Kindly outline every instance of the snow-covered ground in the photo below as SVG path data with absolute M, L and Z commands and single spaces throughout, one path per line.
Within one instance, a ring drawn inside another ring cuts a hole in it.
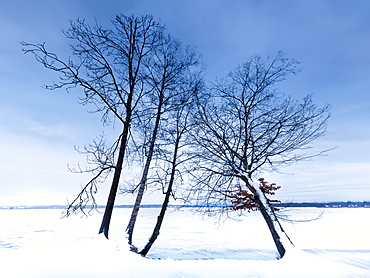
M 268 230 L 258 212 L 253 212 L 244 216 L 237 217 L 238 221 L 231 220 L 221 221 L 217 218 L 209 218 L 194 214 L 188 209 L 176 210 L 170 209 L 159 237 L 146 259 L 128 251 L 124 232 L 131 209 L 114 209 L 109 241 L 97 233 L 102 215 L 97 213 L 86 219 L 76 216 L 60 219 L 62 210 L 0 210 L 0 277 L 233 277 L 370 277 L 370 208 L 339 208 L 325 209 L 303 208 L 284 209 L 284 213 L 296 220 L 304 220 L 316 218 L 321 215 L 318 220 L 308 222 L 282 223 L 296 247 L 286 245 L 288 251 L 282 260 L 275 260 L 276 252 Z M 133 241 L 136 246 L 143 247 L 153 228 L 158 209 L 141 209 Z

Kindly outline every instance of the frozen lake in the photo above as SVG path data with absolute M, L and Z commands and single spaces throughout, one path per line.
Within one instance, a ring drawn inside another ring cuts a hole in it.
M 266 225 L 258 212 L 247 213 L 243 216 L 234 215 L 237 220 L 212 218 L 193 213 L 190 209 L 183 209 L 179 210 L 170 208 L 164 222 L 161 233 L 147 257 L 157 259 L 191 260 L 206 261 L 216 259 L 266 261 L 274 261 L 276 257 L 276 250 Z M 295 220 L 303 221 L 291 223 L 283 221 L 283 226 L 294 243 L 297 249 L 302 250 L 318 258 L 353 266 L 365 270 L 370 269 L 370 208 L 290 208 L 282 210 L 284 214 Z M 82 244 L 91 245 L 92 239 L 97 236 L 102 214 L 96 213 L 87 219 L 74 215 L 68 218 L 61 218 L 63 210 L 55 209 L 13 209 L 11 210 L 0 210 L 0 221 L 2 225 L 0 232 L 0 256 L 1 262 L 10 255 L 23 250 L 57 250 L 61 246 L 78 246 Z M 159 209 L 149 208 L 142 208 L 134 234 L 133 242 L 139 249 L 144 246 L 152 231 Z M 126 208 L 118 208 L 114 210 L 110 232 L 110 243 L 116 244 L 118 251 L 120 243 L 125 242 L 125 229 L 131 210 Z M 312 221 L 304 221 L 319 217 L 319 219 Z

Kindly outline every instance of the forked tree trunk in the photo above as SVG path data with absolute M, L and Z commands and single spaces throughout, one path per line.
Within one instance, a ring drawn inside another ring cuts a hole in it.
M 149 251 L 157 238 L 160 232 L 160 231 L 164 218 L 168 205 L 170 196 L 171 196 L 173 186 L 175 177 L 177 156 L 179 145 L 180 140 L 180 136 L 178 136 L 175 143 L 175 147 L 173 156 L 171 174 L 166 194 L 165 193 L 165 198 L 162 205 L 161 210 L 158 217 L 157 216 L 157 221 L 152 233 L 152 234 L 147 243 L 145 247 L 138 253 L 145 257 Z

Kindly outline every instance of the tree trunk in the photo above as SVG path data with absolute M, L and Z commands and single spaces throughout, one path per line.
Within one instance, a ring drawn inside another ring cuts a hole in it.
M 162 106 L 163 102 L 163 94 L 161 93 L 159 98 L 159 102 L 157 112 L 155 124 L 153 130 L 152 136 L 149 148 L 148 154 L 141 179 L 139 185 L 137 196 L 128 225 L 126 229 L 128 236 L 128 242 L 131 246 L 132 242 L 133 232 L 136 221 L 140 207 L 140 206 L 144 193 L 148 176 L 151 161 L 153 156 L 155 143 L 159 127 L 161 115 Z
M 282 243 L 279 235 L 276 229 L 272 218 L 269 212 L 269 208 L 267 208 L 261 200 L 259 196 L 257 194 L 256 198 L 256 202 L 258 206 L 258 208 L 262 215 L 266 223 L 267 224 L 276 246 L 279 254 L 279 259 L 283 258 L 284 255 L 286 251 Z
M 160 232 L 160 229 L 163 222 L 166 211 L 168 206 L 170 195 L 171 195 L 174 181 L 176 168 L 176 164 L 178 149 L 179 148 L 180 136 L 178 136 L 175 143 L 175 147 L 173 156 L 171 174 L 170 179 L 164 201 L 163 202 L 159 216 L 157 218 L 157 222 L 153 231 L 153 232 L 146 245 L 140 252 L 141 256 L 146 256 L 149 251 L 157 238 Z
M 149 251 L 157 238 L 160 232 L 160 229 L 163 222 L 166 210 L 168 206 L 170 196 L 172 191 L 172 187 L 170 187 L 170 183 L 167 190 L 167 191 L 165 195 L 165 198 L 163 202 L 159 216 L 157 218 L 157 222 L 154 229 L 152 234 L 144 248 L 140 252 L 139 254 L 143 255 L 141 256 L 146 256 Z
M 110 222 L 114 205 L 120 178 L 123 162 L 125 155 L 126 146 L 129 132 L 129 124 L 125 123 L 120 145 L 119 153 L 116 165 L 113 179 L 108 199 L 100 229 L 98 234 L 103 233 L 108 240 L 108 235 Z
M 274 222 L 274 218 L 272 217 L 273 213 L 272 208 L 270 207 L 261 200 L 261 195 L 254 186 L 250 184 L 249 180 L 246 176 L 240 175 L 239 177 L 244 181 L 248 189 L 252 192 L 255 197 L 255 201 L 257 205 L 258 209 L 261 213 L 266 223 L 273 238 L 273 240 L 277 248 L 279 255 L 279 259 L 283 258 L 284 255 L 286 251 L 282 243 L 279 235 L 275 227 Z M 263 198 L 267 198 L 264 195 Z M 270 212 L 271 209 L 271 214 Z
M 146 162 L 146 163 L 140 183 L 139 182 L 139 187 L 136 200 L 135 201 L 131 215 L 128 225 L 126 229 L 128 236 L 128 242 L 131 246 L 132 240 L 133 232 L 141 202 L 143 197 L 147 179 L 148 174 L 149 170 L 150 162 L 149 157 Z

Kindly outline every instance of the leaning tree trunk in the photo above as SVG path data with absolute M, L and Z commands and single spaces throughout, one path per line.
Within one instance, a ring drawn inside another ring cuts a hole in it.
M 121 175 L 123 162 L 125 155 L 127 143 L 129 136 L 129 132 L 131 123 L 132 113 L 133 87 L 133 85 L 128 96 L 126 106 L 126 117 L 122 134 L 121 142 L 119 150 L 119 154 L 118 156 L 113 179 L 105 210 L 99 233 L 103 233 L 108 240 L 108 235 L 110 222 L 117 192 Z
M 269 211 L 270 208 L 266 207 L 266 206 L 257 195 L 256 201 L 258 208 L 262 215 L 268 227 L 273 238 L 273 240 L 277 248 L 279 255 L 279 259 L 283 258 L 284 255 L 286 251 L 282 243 L 279 235 L 274 224 L 274 221 Z
M 142 177 L 139 184 L 137 196 L 134 205 L 130 219 L 128 225 L 126 229 L 128 236 L 128 241 L 129 245 L 132 245 L 133 232 L 136 221 L 145 189 L 149 171 L 151 161 L 153 156 L 155 144 L 156 139 L 159 127 L 162 110 L 163 98 L 163 94 L 161 94 L 159 98 L 159 102 L 157 112 L 155 124 L 154 126 L 147 157 L 143 172 Z
M 120 145 L 118 158 L 116 163 L 114 175 L 112 183 L 105 210 L 99 233 L 103 233 L 108 240 L 108 235 L 110 222 L 114 205 L 122 169 L 123 162 L 125 155 L 126 147 L 129 131 L 129 124 L 125 123 Z
M 133 208 L 130 219 L 128 225 L 126 229 L 128 236 L 128 241 L 129 245 L 132 245 L 132 240 L 133 232 L 136 221 L 138 214 L 140 206 L 144 193 L 144 192 L 146 185 L 147 178 L 149 170 L 150 162 L 151 159 L 147 158 L 146 165 L 145 165 L 141 180 L 139 184 L 139 187 L 136 199 Z
M 244 176 L 240 176 L 244 182 L 245 182 L 247 187 L 253 194 L 255 198 L 254 200 L 266 223 L 272 236 L 274 242 L 277 248 L 279 255 L 279 259 L 283 258 L 283 255 L 284 257 L 286 251 L 281 241 L 280 235 L 279 234 L 276 229 L 274 221 L 277 222 L 274 217 L 274 214 L 271 207 L 268 204 L 261 200 L 261 195 L 262 195 L 262 198 L 266 198 L 263 194 L 260 194 L 254 186 L 250 184 L 249 179 Z
M 144 248 L 138 253 L 142 255 L 142 256 L 146 256 L 149 251 L 157 238 L 160 232 L 160 229 L 163 222 L 166 211 L 168 206 L 169 200 L 172 190 L 172 186 L 173 182 L 172 181 L 172 185 L 170 181 L 167 191 L 165 195 L 165 198 L 163 202 L 159 216 L 157 218 L 157 222 L 154 229 L 153 230 L 152 234 Z
M 148 241 L 145 247 L 138 253 L 142 255 L 142 256 L 146 256 L 152 246 L 157 238 L 160 232 L 160 231 L 164 218 L 168 206 L 170 195 L 171 195 L 174 182 L 175 175 L 176 169 L 176 165 L 178 149 L 179 148 L 180 136 L 178 136 L 175 143 L 175 147 L 172 161 L 172 165 L 171 174 L 166 194 L 165 193 L 165 198 L 163 202 L 159 216 L 157 218 L 157 222 L 151 236 Z

